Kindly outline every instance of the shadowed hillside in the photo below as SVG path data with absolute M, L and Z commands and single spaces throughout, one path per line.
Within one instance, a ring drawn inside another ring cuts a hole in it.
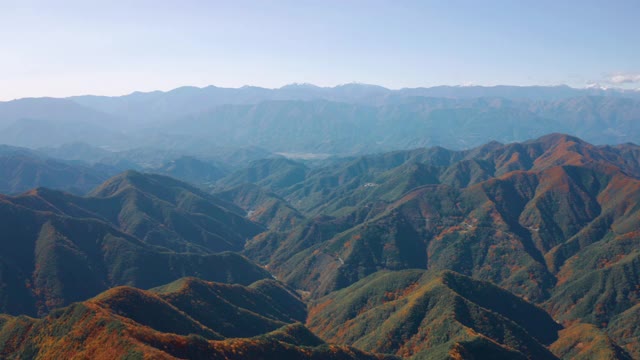
M 261 226 L 244 218 L 244 211 L 230 203 L 202 191 L 186 183 L 165 176 L 139 173 L 134 171 L 128 171 L 110 179 L 95 189 L 86 197 L 78 197 L 52 190 L 40 188 L 12 198 L 5 198 L 9 202 L 35 210 L 52 212 L 59 215 L 100 220 L 151 245 L 161 246 L 174 251 L 206 253 L 242 249 L 246 240 L 262 230 Z
M 170 178 L 130 172 L 111 180 L 95 191 L 91 197 L 78 197 L 52 190 L 40 189 L 15 197 L 0 197 L 0 231 L 3 235 L 0 241 L 0 304 L 2 311 L 14 314 L 42 314 L 71 302 L 83 300 L 113 286 L 126 285 L 148 288 L 188 275 L 210 280 L 248 284 L 259 279 L 270 277 L 268 273 L 236 253 L 212 254 L 216 251 L 241 248 L 245 238 L 258 232 L 259 227 L 236 213 L 236 207 Z

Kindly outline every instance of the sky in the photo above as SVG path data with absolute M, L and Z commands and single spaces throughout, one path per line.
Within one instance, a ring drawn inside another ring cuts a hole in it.
M 262 0 L 100 1 L 0 0 L 0 100 L 44 96 L 61 97 L 86 94 L 121 95 L 137 91 L 169 90 L 181 86 L 204 86 L 239 87 L 246 85 L 274 88 L 293 83 L 310 83 L 325 87 L 354 82 L 382 85 L 389 88 L 422 87 L 441 85 L 556 85 L 640 88 L 640 1 L 636 0 L 482 0 L 361 1 L 351 0 L 294 1 Z

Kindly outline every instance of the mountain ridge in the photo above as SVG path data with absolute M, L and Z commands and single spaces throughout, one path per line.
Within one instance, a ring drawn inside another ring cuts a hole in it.
M 2 272 L 0 291 L 0 305 L 3 311 L 15 314 L 44 314 L 58 307 L 86 298 L 115 285 L 135 285 L 141 287 L 152 287 L 185 275 L 198 276 L 212 280 L 244 283 L 270 277 L 269 273 L 240 255 L 224 251 L 241 249 L 247 238 L 258 233 L 262 228 L 244 217 L 235 206 L 177 180 L 158 175 L 151 175 L 130 171 L 112 179 L 96 190 L 94 197 L 82 197 L 44 188 L 39 188 L 15 197 L 0 195 L 0 230 L 4 234 L 0 242 L 0 268 Z
M 105 359 L 113 358 L 196 359 L 215 358 L 238 359 L 246 358 L 339 359 L 393 359 L 393 357 L 367 353 L 350 347 L 329 345 L 316 337 L 300 323 L 291 321 L 271 324 L 269 328 L 256 330 L 255 336 L 244 336 L 252 329 L 243 329 L 242 324 L 255 322 L 259 316 L 265 321 L 275 312 L 270 303 L 261 303 L 262 296 L 269 294 L 269 289 L 255 290 L 246 286 L 232 285 L 235 289 L 245 293 L 245 298 L 234 297 L 232 293 L 222 293 L 218 298 L 196 297 L 187 294 L 184 302 L 177 299 L 172 295 L 184 296 L 184 286 L 176 291 L 153 292 L 127 287 L 116 287 L 88 300 L 60 309 L 41 319 L 0 316 L 0 354 L 12 358 L 52 358 L 71 357 Z M 242 312 L 234 319 L 251 317 L 239 324 L 209 317 L 196 310 L 209 308 L 209 314 L 221 313 L 222 317 L 228 316 L 228 320 L 234 320 L 233 313 L 224 313 L 224 306 L 231 306 Z M 212 291 L 225 285 L 197 280 L 181 280 L 187 289 L 202 286 Z M 251 303 L 261 304 L 257 314 L 248 312 L 243 307 Z M 232 333 L 225 337 L 218 333 L 225 330 Z M 293 294 L 289 294 L 291 301 L 298 301 Z
M 133 143 L 146 148 L 169 148 L 190 152 L 206 146 L 208 139 L 226 147 L 259 146 L 273 152 L 297 153 L 353 154 L 439 145 L 451 148 L 466 149 L 494 140 L 505 142 L 521 141 L 552 131 L 570 133 L 595 143 L 614 144 L 632 141 L 638 136 L 638 129 L 634 124 L 640 112 L 640 92 L 623 90 L 574 89 L 567 87 L 528 87 L 506 86 L 484 87 L 439 87 L 392 90 L 365 84 L 347 84 L 330 88 L 307 86 L 287 86 L 277 89 L 250 87 L 230 89 L 211 86 L 202 88 L 184 87 L 165 92 L 137 93 L 119 97 L 73 97 L 65 99 L 27 99 L 38 107 L 52 107 L 51 116 L 13 108 L 13 103 L 0 103 L 0 129 L 9 135 L 5 141 L 17 145 L 59 146 L 82 138 L 113 149 L 128 150 Z M 67 102 L 77 106 L 60 112 L 51 102 Z M 10 128 L 10 119 L 36 119 L 40 125 L 19 121 Z M 72 119 L 95 118 L 108 117 L 98 121 L 75 121 L 73 126 L 65 126 Z M 86 109 L 99 115 L 82 115 Z M 62 133 L 56 127 L 66 127 Z

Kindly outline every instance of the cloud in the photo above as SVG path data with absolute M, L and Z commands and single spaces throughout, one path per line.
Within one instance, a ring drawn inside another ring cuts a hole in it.
M 640 83 L 640 73 L 615 73 L 617 74 L 612 74 L 607 77 L 607 82 L 611 84 L 616 84 L 618 85 L 623 84 L 627 84 Z

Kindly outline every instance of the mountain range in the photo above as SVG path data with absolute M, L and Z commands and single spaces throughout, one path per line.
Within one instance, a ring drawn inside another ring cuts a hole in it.
M 120 152 L 144 149 L 154 152 L 174 151 L 178 157 L 184 155 L 208 157 L 224 148 L 235 149 L 249 147 L 261 148 L 273 153 L 304 154 L 315 156 L 348 155 L 397 150 L 428 146 L 441 146 L 453 149 L 468 149 L 491 141 L 508 142 L 522 141 L 551 132 L 567 133 L 600 144 L 617 144 L 636 140 L 640 134 L 637 122 L 640 112 L 640 92 L 627 90 L 576 89 L 563 86 L 549 87 L 441 87 L 392 90 L 373 85 L 351 84 L 329 88 L 303 84 L 286 86 L 278 89 L 247 87 L 232 89 L 209 86 L 204 88 L 184 87 L 166 92 L 136 93 L 118 97 L 82 96 L 63 99 L 43 98 L 21 99 L 0 103 L 0 143 L 33 148 L 47 148 L 56 153 L 56 149 L 81 140 L 103 149 Z M 96 161 L 106 157 L 94 151 L 94 157 L 86 160 Z
M 367 156 L 310 171 L 304 180 L 287 188 L 271 187 L 277 194 L 307 215 L 307 220 L 288 231 L 271 230 L 252 239 L 244 249 L 246 255 L 267 266 L 276 276 L 292 286 L 307 291 L 311 298 L 327 296 L 382 270 L 425 269 L 432 271 L 445 269 L 495 283 L 515 294 L 544 308 L 560 323 L 568 327 L 576 322 L 592 324 L 611 336 L 632 332 L 639 296 L 640 271 L 637 247 L 639 220 L 638 196 L 640 189 L 635 145 L 595 146 L 571 136 L 554 134 L 524 143 L 508 144 L 491 143 L 468 151 L 456 151 L 434 148 Z M 637 356 L 637 339 L 631 342 L 619 339 Z M 626 322 L 627 331 L 616 328 Z
M 116 357 L 121 358 L 316 358 L 359 359 L 390 358 L 433 359 L 640 359 L 640 206 L 640 147 L 634 144 L 594 145 L 575 136 L 556 133 L 518 143 L 491 142 L 465 150 L 452 150 L 437 146 L 364 155 L 293 160 L 266 151 L 264 158 L 253 159 L 245 153 L 236 165 L 188 155 L 140 171 L 128 170 L 106 178 L 92 189 L 79 193 L 41 187 L 0 198 L 0 312 L 0 358 Z M 29 149 L 5 147 L 2 153 L 9 159 L 30 157 L 70 167 L 58 172 L 49 170 L 53 188 L 76 182 L 85 175 L 68 169 L 104 169 L 79 159 L 62 161 Z

